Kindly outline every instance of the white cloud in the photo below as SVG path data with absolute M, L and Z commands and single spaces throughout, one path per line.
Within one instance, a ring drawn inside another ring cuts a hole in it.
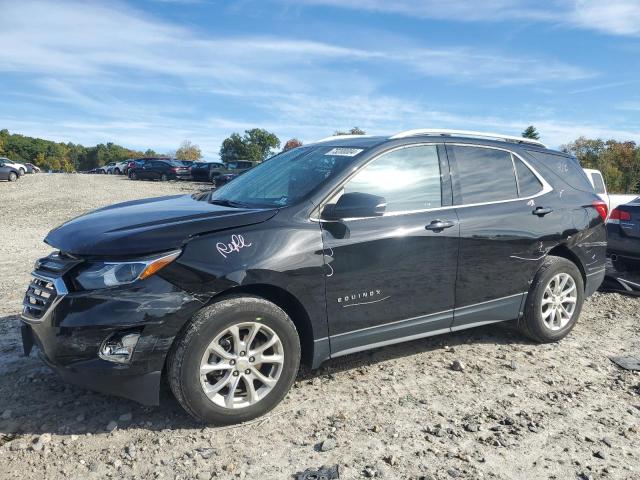
M 285 2 L 300 5 L 315 5 L 354 9 L 424 18 L 443 19 L 468 22 L 479 21 L 490 22 L 510 20 L 540 21 L 594 30 L 616 35 L 640 35 L 640 2 L 636 0 L 512 0 L 416 0 L 284 0 Z
M 573 0 L 570 12 L 570 21 L 575 25 L 617 35 L 640 35 L 640 1 L 636 0 Z
M 22 85 L 17 92 L 0 89 L 0 99 L 6 107 L 13 101 L 14 112 L 22 112 L 20 117 L 3 113 L 0 126 L 29 135 L 88 144 L 113 141 L 132 147 L 172 150 L 186 137 L 200 145 L 211 159 L 216 155 L 221 141 L 231 132 L 259 126 L 276 132 L 283 140 L 295 135 L 309 141 L 357 125 L 372 133 L 384 134 L 417 127 L 492 129 L 517 135 L 531 121 L 509 120 L 507 114 L 499 117 L 452 114 L 421 100 L 381 93 L 385 70 L 415 77 L 433 77 L 477 87 L 497 87 L 567 83 L 596 75 L 581 67 L 548 59 L 486 51 L 475 47 L 408 45 L 371 45 L 369 49 L 287 37 L 218 37 L 153 17 L 120 3 L 107 4 L 64 2 L 51 3 L 37 0 L 2 4 L 3 27 L 0 32 L 0 70 L 21 75 Z M 530 4 L 505 0 L 489 0 L 488 5 L 508 15 L 532 16 Z M 568 141 L 572 126 L 548 121 L 541 129 L 552 145 Z M 424 2 L 444 15 L 448 2 Z M 471 9 L 475 2 L 461 0 L 455 8 L 462 14 L 465 7 Z M 368 9 L 379 2 L 363 0 Z M 589 125 L 587 132 L 606 131 Z M 476 7 L 478 17 L 486 14 Z

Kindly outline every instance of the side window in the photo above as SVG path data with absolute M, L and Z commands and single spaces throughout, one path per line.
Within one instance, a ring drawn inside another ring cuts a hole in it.
M 542 183 L 538 179 L 533 173 L 522 161 L 515 157 L 513 159 L 517 177 L 519 194 L 520 197 L 527 197 L 535 195 L 541 191 L 543 187 Z
M 435 145 L 402 148 L 383 155 L 372 162 L 359 172 L 345 185 L 343 193 L 359 192 L 381 196 L 385 198 L 387 203 L 386 213 L 400 212 L 440 207 L 442 203 L 440 169 L 437 149 Z
M 457 175 L 460 190 L 459 195 L 461 197 L 458 203 L 463 204 L 472 204 L 514 199 L 518 198 L 517 186 L 510 152 L 489 148 L 485 148 L 470 146 L 452 146 L 448 147 L 453 153 L 455 160 L 455 171 Z
M 607 192 L 606 191 L 603 179 L 601 175 L 597 173 L 592 173 L 592 177 L 594 184 L 595 190 L 597 194 L 604 194 Z

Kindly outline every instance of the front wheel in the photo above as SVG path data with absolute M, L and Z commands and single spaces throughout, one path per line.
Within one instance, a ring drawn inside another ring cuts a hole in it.
M 134 171 L 133 171 L 129 174 L 129 178 L 132 180 L 138 180 L 138 176 L 136 172 Z
M 186 411 L 199 421 L 215 424 L 230 424 L 244 422 L 260 416 L 274 408 L 286 395 L 294 381 L 300 363 L 300 341 L 294 324 L 285 312 L 273 303 L 258 297 L 244 296 L 227 298 L 205 308 L 196 314 L 187 328 L 176 341 L 169 355 L 167 366 L 169 384 L 177 400 Z
M 519 324 L 520 330 L 528 337 L 538 342 L 547 343 L 558 341 L 568 335 L 575 325 L 579 317 L 584 300 L 584 282 L 580 271 L 574 263 L 562 257 L 548 256 L 535 276 L 525 304 L 524 315 Z
M 163 182 L 167 181 L 168 178 L 166 174 L 163 173 L 160 178 L 161 181 Z
M 12 182 L 17 180 L 18 178 L 17 174 L 14 172 L 10 172 L 8 178 L 9 181 Z

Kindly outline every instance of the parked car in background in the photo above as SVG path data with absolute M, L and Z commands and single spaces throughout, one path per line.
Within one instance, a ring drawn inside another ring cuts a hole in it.
M 242 174 L 254 167 L 259 162 L 241 160 L 239 161 L 228 162 L 224 164 L 225 168 L 220 170 L 219 174 L 212 179 L 212 183 L 218 188 L 228 183 Z
M 191 167 L 191 175 L 193 180 L 207 182 L 213 182 L 215 177 L 219 175 L 225 169 L 225 165 L 220 162 L 195 162 Z
M 109 174 L 114 174 L 118 175 L 123 174 L 124 170 L 126 167 L 128 163 L 128 161 L 123 161 L 119 162 L 110 162 L 106 167 L 106 173 Z
M 127 202 L 83 215 L 52 230 L 44 240 L 56 251 L 37 262 L 23 302 L 23 341 L 27 355 L 35 342 L 47 363 L 71 382 L 153 405 L 158 404 L 163 375 L 183 408 L 200 421 L 221 424 L 244 422 L 268 412 L 284 398 L 295 379 L 301 361 L 316 368 L 329 359 L 365 350 L 509 320 L 536 343 L 558 342 L 576 326 L 584 300 L 596 291 L 605 276 L 607 206 L 595 193 L 575 158 L 548 148 L 534 140 L 473 132 L 414 130 L 383 137 L 337 136 L 287 151 L 251 169 L 226 186 L 210 192 Z
M 125 169 L 125 175 L 130 176 L 131 170 L 135 167 L 139 168 L 148 162 L 155 160 L 171 160 L 171 157 L 141 157 L 143 158 L 131 159 L 129 160 Z
M 589 181 L 593 186 L 599 197 L 607 204 L 608 210 L 610 213 L 618 206 L 633 201 L 636 197 L 636 195 L 630 194 L 609 194 L 602 174 L 599 170 L 593 169 L 584 169 L 585 172 Z
M 41 171 L 41 169 L 37 166 L 34 164 L 30 163 L 26 163 L 25 165 L 27 168 L 27 172 L 25 173 L 40 173 Z
M 141 180 L 145 179 L 166 181 L 172 179 L 186 180 L 191 178 L 189 167 L 184 166 L 180 161 L 172 160 L 148 160 L 140 164 L 136 163 L 129 171 L 129 178 L 133 180 Z
M 25 164 L 13 161 L 5 157 L 0 157 L 0 161 L 2 161 L 4 165 L 9 166 L 14 168 L 19 172 L 19 176 L 21 176 L 27 173 L 27 168 Z
M 5 161 L 6 160 L 4 157 L 0 157 L 0 180 L 16 181 L 21 175 L 18 169 L 15 168 L 13 163 Z
M 615 269 L 619 271 L 629 271 L 640 270 L 640 196 L 631 201 L 631 202 L 617 206 L 610 214 L 607 223 L 608 240 L 607 247 L 607 253 L 610 258 Z

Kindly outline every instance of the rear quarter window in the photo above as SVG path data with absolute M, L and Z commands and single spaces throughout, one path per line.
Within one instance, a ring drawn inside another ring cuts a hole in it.
M 529 168 L 520 160 L 514 157 L 513 157 L 518 183 L 518 188 L 520 197 L 527 197 L 536 195 L 543 189 L 543 185 Z
M 527 150 L 527 153 L 543 165 L 547 171 L 551 172 L 573 188 L 583 191 L 594 193 L 594 189 L 589 180 L 586 174 L 580 165 L 577 159 L 563 155 L 536 151 Z

